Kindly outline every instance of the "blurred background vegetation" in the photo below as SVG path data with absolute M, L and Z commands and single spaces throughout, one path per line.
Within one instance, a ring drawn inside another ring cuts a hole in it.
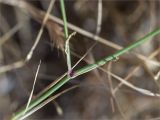
M 39 59 L 43 60 L 41 66 L 34 92 L 34 97 L 41 91 L 65 72 L 67 71 L 66 60 L 64 50 L 64 40 L 63 25 L 58 22 L 54 19 L 49 19 L 47 22 L 39 43 L 34 52 L 32 59 L 28 62 L 24 62 L 25 58 L 32 46 L 36 38 L 42 22 L 44 15 L 42 11 L 47 11 L 50 1 L 51 0 L 0 0 L 0 119 L 5 120 L 27 103 L 28 98 L 30 94 Z M 73 26 L 70 25 L 69 32 L 72 33 L 73 31 L 80 30 L 73 38 L 71 42 L 72 60 L 73 64 L 80 59 L 78 56 L 83 56 L 87 50 L 96 42 L 96 45 L 87 56 L 86 59 L 92 63 L 104 57 L 113 53 L 123 46 L 124 47 L 160 26 L 160 0 L 123 0 L 102 0 L 102 17 L 99 35 L 96 31 L 98 16 L 98 0 L 65 0 L 66 11 L 68 23 L 75 25 Z M 66 93 L 44 107 L 28 118 L 29 119 L 43 119 L 68 120 L 66 119 L 77 120 L 156 120 L 160 119 L 160 100 L 155 97 L 149 97 L 139 93 L 123 85 L 119 88 L 117 87 L 120 83 L 109 75 L 97 69 L 74 79 L 61 88 L 59 92 L 74 85 L 79 85 L 79 87 Z M 128 81 L 137 87 L 146 89 L 151 91 L 154 93 L 160 93 L 160 36 L 159 36 L 135 49 L 134 52 L 141 55 L 140 57 L 131 53 L 123 55 L 119 60 L 111 62 L 102 67 L 105 69 Z M 59 0 L 56 0 L 51 15 L 62 19 L 60 8 Z M 97 43 L 94 34 L 97 34 L 104 41 L 108 41 L 115 44 L 115 46 L 104 44 L 98 40 Z M 75 68 L 77 69 L 87 64 L 84 60 Z M 83 34 L 84 31 L 92 34 Z M 74 28 L 76 25 L 77 29 Z

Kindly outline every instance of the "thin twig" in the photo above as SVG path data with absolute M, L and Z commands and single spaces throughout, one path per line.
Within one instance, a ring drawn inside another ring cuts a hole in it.
M 124 113 L 120 104 L 118 100 L 117 99 L 115 94 L 113 94 L 115 102 L 121 115 L 124 120 L 127 120 L 126 117 L 125 113 Z
M 151 92 L 151 91 L 137 87 L 132 84 L 128 82 L 116 75 L 108 71 L 103 71 L 109 74 L 121 82 L 125 85 L 134 90 L 144 95 L 147 95 L 148 96 L 160 98 L 160 94 Z
M 8 32 L 1 37 L 0 38 L 0 45 L 3 45 L 6 41 L 7 43 L 7 40 L 13 36 L 22 26 L 22 23 L 19 23 L 17 24 Z
M 24 112 L 24 116 L 27 111 L 28 107 L 30 104 L 33 94 L 35 86 L 35 85 L 39 71 L 41 63 L 41 59 L 40 61 L 35 75 L 33 86 L 28 100 L 25 111 Z
M 129 80 L 140 68 L 141 64 L 137 66 L 124 78 L 126 81 Z M 157 55 L 160 51 L 160 48 L 159 48 L 156 50 L 150 55 L 149 56 L 148 58 L 151 59 Z M 120 83 L 115 87 L 114 92 L 115 95 L 116 91 L 118 91 L 118 90 L 123 84 L 124 83 Z
M 99 42 L 107 46 L 109 46 L 117 50 L 119 50 L 123 48 L 121 46 L 114 43 L 109 40 L 107 40 L 94 34 L 82 29 L 82 28 L 76 26 L 68 22 L 68 28 L 70 28 L 70 29 L 79 33 L 82 34 L 82 35 L 92 39 L 92 40 L 97 40 L 95 39 L 93 38 L 97 38 L 98 43 Z M 50 19 L 58 23 L 59 24 L 63 25 L 63 21 L 59 18 L 55 16 L 50 16 Z
M 102 4 L 102 0 L 98 0 L 98 11 L 97 18 L 97 22 L 96 35 L 94 39 L 97 40 L 97 38 L 98 40 L 97 35 L 98 37 L 101 31 L 102 19 L 102 8 L 103 10 Z
M 137 55 L 140 57 L 138 58 L 142 60 L 146 62 L 145 63 L 154 65 L 155 66 L 160 67 L 160 62 L 155 60 L 150 59 L 141 55 Z
M 13 69 L 20 68 L 25 65 L 24 61 L 22 60 L 23 61 L 18 61 L 14 63 L 7 65 L 1 66 L 0 69 L 0 73 L 3 73 L 9 71 Z
M 44 29 L 44 27 L 49 17 L 49 15 L 52 9 L 55 2 L 55 0 L 51 0 L 50 4 L 49 5 L 48 9 L 44 18 L 40 29 L 37 36 L 35 41 L 32 47 L 26 57 L 25 61 L 29 61 L 32 57 L 33 53 L 39 42 Z
M 73 69 L 86 57 L 91 51 L 95 46 L 97 44 L 94 43 L 86 52 L 75 64 L 72 68 Z
M 112 98 L 114 98 L 113 93 L 113 89 L 112 78 L 110 74 L 108 74 L 108 78 L 109 84 L 111 94 L 110 101 L 113 114 L 115 111 L 114 99 Z M 111 73 L 112 61 L 108 63 L 108 71 L 110 71 Z

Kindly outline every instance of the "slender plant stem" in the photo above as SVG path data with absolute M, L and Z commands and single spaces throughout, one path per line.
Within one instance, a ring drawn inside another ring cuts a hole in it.
M 61 9 L 63 20 L 64 26 L 64 30 L 66 42 L 65 45 L 66 43 L 65 48 L 65 49 L 67 60 L 68 72 L 71 71 L 71 58 L 70 49 L 69 40 L 67 40 L 69 36 L 68 31 L 67 19 L 66 14 L 64 0 L 60 0 Z
M 160 28 L 159 28 L 155 30 L 154 31 L 149 33 L 145 36 L 137 41 L 136 41 L 130 45 L 118 51 L 111 55 L 100 60 L 93 64 L 90 64 L 82 68 L 77 70 L 76 72 L 75 70 L 73 77 L 68 77 L 67 75 L 63 78 L 56 84 L 49 89 L 49 90 L 45 92 L 40 96 L 38 97 L 30 103 L 30 106 L 28 106 L 28 111 L 32 109 L 36 106 L 38 105 L 46 99 L 52 94 L 58 90 L 60 88 L 66 83 L 70 80 L 80 75 L 84 74 L 105 64 L 112 60 L 114 60 L 121 55 L 122 55 L 127 52 L 134 48 L 135 48 L 142 44 L 148 40 L 152 40 L 149 38 L 151 38 L 159 34 L 160 34 Z M 23 113 L 25 109 L 23 108 L 21 111 L 16 113 L 12 118 L 12 120 L 17 120 L 24 115 L 23 114 Z
M 69 35 L 68 32 L 67 20 L 66 15 L 65 7 L 64 0 L 60 0 L 61 10 L 64 24 L 64 28 L 65 38 L 67 39 Z

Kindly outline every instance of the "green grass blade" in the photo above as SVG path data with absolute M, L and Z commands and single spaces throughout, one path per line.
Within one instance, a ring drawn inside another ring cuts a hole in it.
M 71 58 L 70 49 L 69 40 L 67 40 L 69 36 L 68 32 L 67 21 L 66 13 L 65 8 L 64 0 L 60 0 L 60 3 L 63 20 L 64 26 L 64 32 L 66 41 L 65 45 L 65 49 L 67 60 L 68 73 L 71 69 Z
M 67 39 L 69 35 L 68 33 L 67 20 L 65 8 L 64 0 L 60 0 L 60 5 L 63 19 L 64 24 L 64 28 L 65 38 Z

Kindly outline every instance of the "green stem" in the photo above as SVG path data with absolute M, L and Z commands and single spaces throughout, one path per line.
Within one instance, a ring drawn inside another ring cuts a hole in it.
M 102 59 L 93 64 L 88 65 L 76 71 L 75 72 L 73 77 L 71 78 L 70 78 L 67 76 L 66 75 L 63 79 L 53 86 L 47 91 L 40 96 L 38 97 L 30 103 L 30 106 L 28 107 L 28 111 L 32 109 L 36 106 L 40 104 L 43 100 L 47 99 L 49 96 L 55 92 L 60 88 L 66 83 L 70 80 L 80 75 L 84 74 L 105 64 L 110 61 L 115 59 L 121 55 L 122 55 L 132 49 L 142 44 L 151 38 L 159 34 L 160 34 L 160 28 L 157 29 L 152 32 L 151 32 L 142 38 L 130 45 L 124 48 L 109 56 L 104 58 L 105 59 Z M 23 108 L 20 112 L 16 113 L 15 116 L 12 117 L 12 120 L 18 120 L 23 114 L 25 109 Z
M 69 36 L 68 31 L 67 20 L 65 8 L 64 0 L 60 0 L 61 10 L 63 19 L 64 27 L 65 39 L 67 40 Z M 65 49 L 66 53 L 67 61 L 68 71 L 72 70 L 71 69 L 71 57 L 70 50 L 70 46 L 68 41 L 66 41 Z
M 68 32 L 67 21 L 65 7 L 64 0 L 60 0 L 61 10 L 64 24 L 64 28 L 65 38 L 67 39 L 69 35 Z

